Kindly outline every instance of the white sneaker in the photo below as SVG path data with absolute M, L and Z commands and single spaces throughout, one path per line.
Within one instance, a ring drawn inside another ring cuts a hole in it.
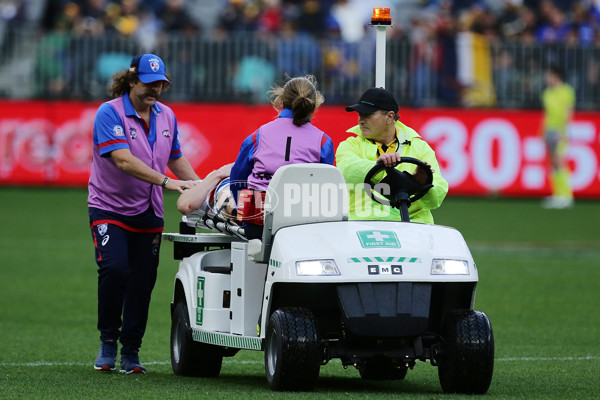
M 542 207 L 548 209 L 565 209 L 573 207 L 574 201 L 572 197 L 566 196 L 552 196 L 545 199 L 542 204 Z

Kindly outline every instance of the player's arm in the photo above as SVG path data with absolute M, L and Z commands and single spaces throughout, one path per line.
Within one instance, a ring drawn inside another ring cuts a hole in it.
M 572 121 L 574 114 L 575 109 L 573 104 L 572 104 L 567 107 L 567 112 L 566 110 L 567 115 L 566 116 L 566 120 L 567 124 Z
M 333 141 L 331 139 L 328 135 L 324 134 L 322 141 L 320 159 L 320 163 L 332 165 L 334 164 L 335 154 L 333 145 Z
M 184 191 L 179 197 L 177 201 L 177 207 L 180 212 L 185 215 L 188 215 L 197 209 L 200 208 L 210 193 L 217 185 L 221 181 L 229 176 L 230 174 L 233 163 L 222 166 L 221 168 L 220 168 L 209 173 L 204 179 L 189 190 Z

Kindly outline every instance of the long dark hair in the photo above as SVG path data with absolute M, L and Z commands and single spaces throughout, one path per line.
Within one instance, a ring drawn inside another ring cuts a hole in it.
M 111 86 L 109 87 L 108 92 L 113 98 L 119 97 L 130 91 L 130 84 L 133 83 L 135 84 L 139 79 L 136 73 L 128 69 L 116 73 L 111 76 L 112 82 Z M 171 85 L 167 82 L 164 82 L 163 91 L 165 91 L 169 89 Z M 167 72 L 165 75 L 169 81 L 173 82 L 172 77 Z

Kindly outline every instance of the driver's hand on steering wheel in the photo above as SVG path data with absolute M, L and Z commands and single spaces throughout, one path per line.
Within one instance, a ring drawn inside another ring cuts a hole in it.
M 400 163 L 401 157 L 399 153 L 395 152 L 396 153 L 387 153 L 380 155 L 377 161 L 383 163 L 386 168 L 393 167 L 397 166 Z M 413 178 L 419 185 L 424 185 L 428 183 L 428 176 L 425 170 L 421 167 L 417 166 L 413 174 Z M 431 172 L 433 173 L 435 172 L 427 162 L 426 164 L 431 168 Z
M 424 169 L 420 166 L 417 166 L 412 176 L 415 182 L 416 182 L 421 185 L 429 184 L 428 179 L 428 175 Z M 432 169 L 429 163 L 424 163 L 426 164 L 430 167 L 432 175 L 435 172 L 433 168 Z
M 393 167 L 397 166 L 400 162 L 401 158 L 400 154 L 396 152 L 392 153 L 385 153 L 379 156 L 379 157 L 376 162 L 380 162 L 384 164 L 386 168 Z

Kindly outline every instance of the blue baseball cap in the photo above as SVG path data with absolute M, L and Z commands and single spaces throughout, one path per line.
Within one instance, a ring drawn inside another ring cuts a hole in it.
M 140 81 L 147 84 L 161 80 L 170 83 L 170 82 L 165 75 L 166 71 L 165 65 L 161 58 L 153 54 L 147 53 L 145 54 L 136 56 L 132 59 L 129 70 L 136 73 Z

